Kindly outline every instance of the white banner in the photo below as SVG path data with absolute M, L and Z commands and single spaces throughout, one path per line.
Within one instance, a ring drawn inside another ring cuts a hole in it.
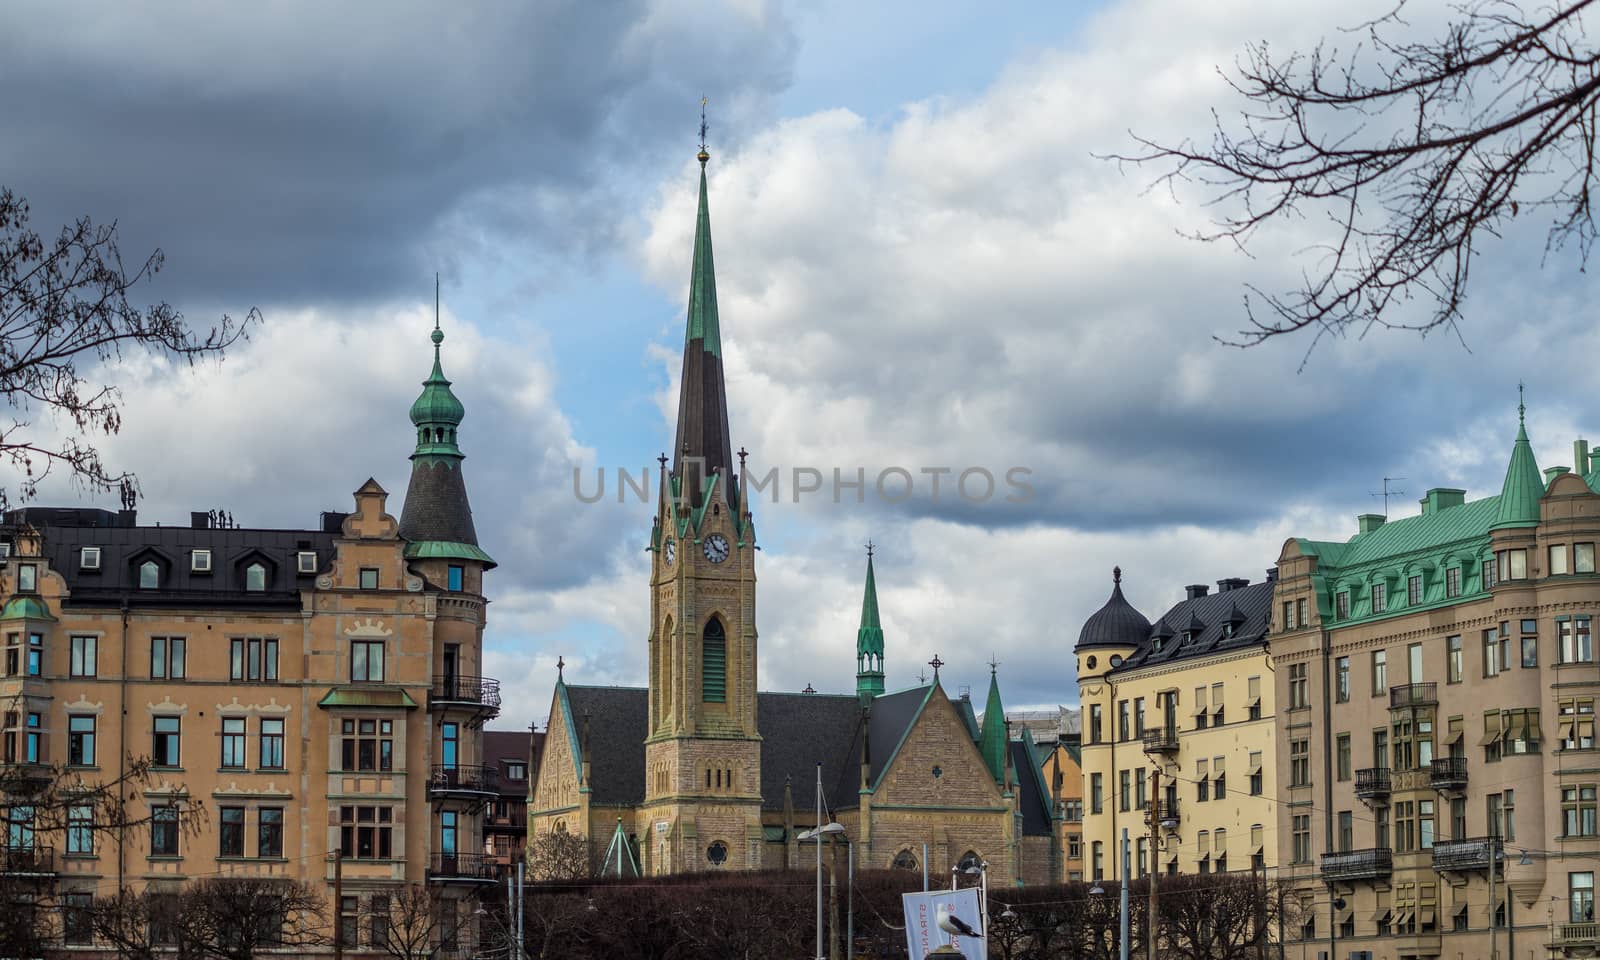
M 952 935 L 940 929 L 937 924 L 937 911 L 941 904 L 948 906 L 950 912 L 976 931 L 984 932 L 980 909 L 979 891 L 976 887 L 957 890 L 940 890 L 902 894 L 903 898 L 909 957 L 913 960 L 922 960 L 940 946 L 951 945 L 959 949 L 967 960 L 987 960 L 987 940 Z

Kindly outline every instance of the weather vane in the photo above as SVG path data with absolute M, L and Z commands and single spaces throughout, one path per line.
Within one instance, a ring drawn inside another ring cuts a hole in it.
M 869 539 L 865 545 L 869 561 L 873 557 L 875 544 Z
M 708 125 L 706 117 L 707 98 L 703 95 L 701 105 L 701 117 L 699 130 L 700 136 L 700 147 L 698 158 L 703 165 L 710 159 L 707 150 L 707 139 Z

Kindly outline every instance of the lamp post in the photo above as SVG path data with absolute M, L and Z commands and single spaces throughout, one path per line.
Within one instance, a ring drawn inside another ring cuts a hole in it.
M 801 843 L 812 841 L 817 842 L 817 911 L 816 940 L 817 960 L 827 960 L 823 944 L 823 914 L 821 848 L 823 838 L 831 839 L 837 835 L 842 835 L 845 831 L 843 825 L 836 822 L 830 822 L 801 833 L 796 840 Z

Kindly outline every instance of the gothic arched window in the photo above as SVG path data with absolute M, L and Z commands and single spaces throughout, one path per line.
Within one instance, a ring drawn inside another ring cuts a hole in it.
M 713 617 L 706 625 L 703 632 L 702 673 L 702 700 L 708 703 L 726 703 L 726 641 L 724 628 L 720 620 Z
M 903 849 L 894 858 L 891 865 L 894 869 L 905 870 L 914 872 L 920 870 L 920 865 L 916 856 L 908 849 Z
M 245 570 L 246 591 L 259 592 L 266 590 L 266 568 L 261 563 L 250 563 Z
M 160 566 L 153 560 L 148 560 L 139 566 L 139 585 L 141 589 L 155 589 L 159 587 L 160 575 Z

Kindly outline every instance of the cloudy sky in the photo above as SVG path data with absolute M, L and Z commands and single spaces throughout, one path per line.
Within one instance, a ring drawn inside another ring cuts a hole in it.
M 711 99 L 711 204 L 734 443 L 780 476 L 780 496 L 757 504 L 763 688 L 850 690 L 866 539 L 875 541 L 891 686 L 906 685 L 936 652 L 951 683 L 981 685 L 996 656 L 1009 706 L 1074 702 L 1071 645 L 1121 564 L 1129 598 L 1153 619 L 1192 583 L 1264 575 L 1286 537 L 1347 538 L 1388 475 L 1407 492 L 1390 512 L 1405 516 L 1431 485 L 1496 493 L 1515 427 L 1516 381 L 1529 382 L 1530 429 L 1543 466 L 1570 462 L 1570 440 L 1597 425 L 1580 410 L 1597 339 L 1588 280 L 1560 256 L 1544 263 L 1537 224 L 1484 249 L 1461 338 L 1378 335 L 1323 344 L 1302 371 L 1304 340 L 1234 351 L 1212 339 L 1240 328 L 1243 283 L 1291 284 L 1319 225 L 1294 223 L 1241 252 L 1180 237 L 1206 222 L 1205 196 L 1149 190 L 1151 175 L 1095 158 L 1130 146 L 1129 130 L 1170 140 L 1205 134 L 1211 108 L 1233 103 L 1217 71 L 1253 39 L 1299 49 L 1363 17 L 1349 2 L 1275 4 L 1263 0 L 963 3 L 727 0 L 551 0 L 537 4 L 165 4 L 153 7 L 16 0 L 0 33 L 0 169 L 44 228 L 82 214 L 118 222 L 128 255 L 161 246 L 168 266 L 149 290 L 199 322 L 259 306 L 266 322 L 223 363 L 182 370 L 136 357 L 109 373 L 124 390 L 126 429 L 104 451 L 142 479 L 142 518 L 180 523 L 190 509 L 228 508 L 247 526 L 307 526 L 372 474 L 401 506 L 412 436 L 405 412 L 428 369 L 434 271 L 443 276 L 444 365 L 469 413 L 462 434 L 479 537 L 494 557 L 488 669 L 513 690 L 502 724 L 542 723 L 558 654 L 581 683 L 643 682 L 649 504 L 616 501 L 616 472 L 646 470 L 670 443 L 694 217 L 699 97 Z M 1026 502 L 971 502 L 951 493 L 950 478 L 968 468 L 1029 470 Z M 870 480 L 896 466 L 918 477 L 912 498 L 885 503 Z M 573 495 L 573 470 L 606 472 L 608 498 L 590 506 Z M 869 478 L 866 502 L 830 496 L 833 470 Z M 794 469 L 820 470 L 825 490 L 793 500 Z M 937 498 L 923 469 L 951 469 Z

